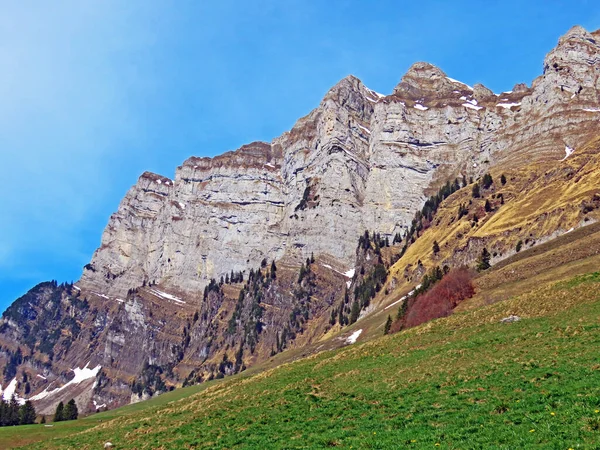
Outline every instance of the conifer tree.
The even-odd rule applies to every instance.
[[[440,249],[439,245],[437,241],[434,241],[432,249],[433,252],[436,256],[439,253]]]
[[[350,324],[355,323],[358,319],[360,312],[360,307],[357,299],[356,298],[352,304],[352,305],[349,322]]]
[[[477,269],[480,271],[486,270],[491,267],[490,262],[491,255],[490,254],[486,248],[484,248],[478,260]]]
[[[36,416],[36,412],[31,402],[32,401],[27,400],[20,408],[19,413],[19,423],[22,425],[32,424],[35,423]]]
[[[57,405],[57,407],[54,415],[53,422],[59,422],[64,420],[64,415],[63,417],[64,411],[64,405],[62,401]]]
[[[64,408],[63,415],[64,420],[76,420],[78,417],[78,409],[74,399],[71,399]]]
[[[384,335],[390,334],[389,333],[390,329],[391,329],[392,321],[391,317],[392,316],[388,315],[384,328]]]

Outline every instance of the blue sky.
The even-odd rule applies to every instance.
[[[389,94],[413,61],[427,61],[439,66],[450,76],[470,84],[481,82],[496,92],[510,89],[516,82],[530,82],[541,73],[543,57],[572,25],[579,24],[592,31],[600,27],[600,7],[596,1],[402,1],[184,1],[107,0],[39,2],[5,0],[0,17],[0,212],[0,311],[37,282],[46,280],[75,281],[99,244],[102,230],[124,194],[145,169],[172,177],[177,166],[190,155],[212,156],[256,140],[272,140],[313,109],[331,86],[349,73],[358,76],[368,87]]]

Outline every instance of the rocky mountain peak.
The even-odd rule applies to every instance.
[[[394,94],[413,99],[429,96],[434,93],[443,95],[451,92],[457,88],[457,84],[464,88],[466,85],[451,79],[439,68],[427,62],[418,62],[413,64],[402,78],[401,82],[394,88]]]
[[[600,62],[600,41],[598,38],[598,31],[591,33],[580,26],[574,26],[563,36],[559,40],[558,44],[546,57],[544,63],[544,74],[552,70],[559,71],[566,66],[577,65],[593,66]]]

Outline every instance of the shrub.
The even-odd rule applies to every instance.
[[[445,276],[428,291],[414,298],[405,308],[406,311],[402,320],[402,328],[407,328],[416,326],[434,319],[448,316],[459,303],[473,296],[475,292],[471,273],[467,268],[451,269]],[[409,298],[404,302],[409,302]]]

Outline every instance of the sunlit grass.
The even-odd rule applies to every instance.
[[[576,448],[593,448],[600,439],[600,300],[600,275],[595,273],[541,288],[517,298],[429,323],[406,332],[338,350],[319,354],[263,373],[251,378],[226,380],[178,402],[150,408],[139,406],[112,420],[108,418],[90,430],[39,444],[30,448],[57,448],[92,449],[110,440],[117,448],[342,448]],[[510,314],[518,314],[523,320],[510,324],[501,324],[498,320]]]

